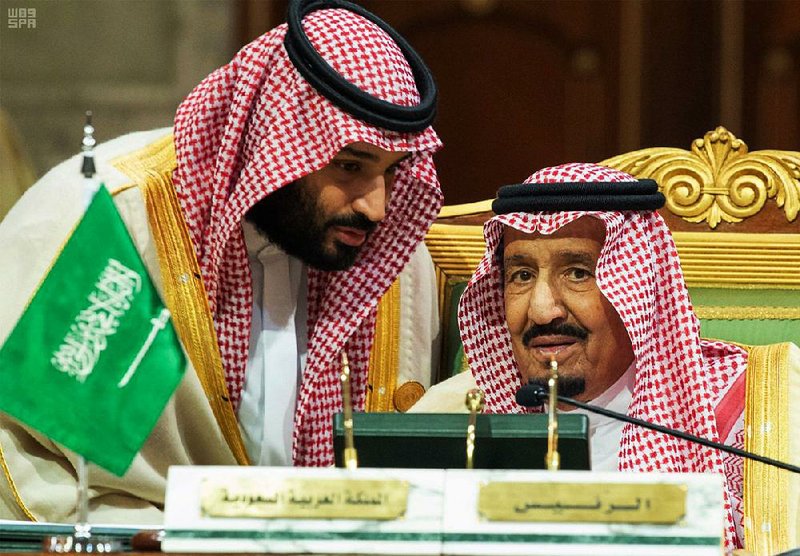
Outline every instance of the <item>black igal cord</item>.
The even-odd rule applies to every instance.
[[[401,132],[419,132],[428,127],[435,117],[438,92],[432,74],[418,54],[404,38],[385,22],[361,6],[342,0],[290,0],[287,15],[287,32],[283,43],[291,61],[300,74],[321,94],[342,110],[367,123],[389,130]],[[385,31],[399,47],[411,68],[420,97],[420,104],[413,106],[394,104],[373,96],[355,86],[330,66],[316,50],[303,29],[302,21],[305,16],[314,11],[328,8],[344,9],[360,15]]]
[[[759,455],[737,448],[692,435],[682,431],[672,429],[582,402],[558,394],[557,398],[560,402],[578,407],[588,411],[675,437],[739,456],[782,469],[796,473],[800,473],[800,467]],[[545,387],[533,384],[527,384],[520,388],[516,395],[517,403],[525,407],[540,407],[547,401],[548,392]]]
[[[527,183],[506,185],[499,188],[496,199],[492,202],[492,210],[497,214],[505,214],[515,212],[594,210],[610,211],[633,210],[638,211],[655,210],[664,206],[666,200],[655,181],[650,179],[641,179],[629,182],[580,182],[558,183]]]

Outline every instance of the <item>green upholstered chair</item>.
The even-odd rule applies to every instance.
[[[769,150],[749,152],[746,144],[724,128],[719,127],[692,142],[689,150],[657,147],[634,151],[599,162],[638,177],[656,179],[668,202],[660,212],[673,232],[686,280],[701,326],[702,336],[751,345],[791,342],[800,345],[800,222],[797,217],[800,210],[800,152]],[[491,215],[491,199],[481,202],[444,207],[425,240],[436,267],[443,341],[439,381],[466,368],[455,316],[458,301],[467,281],[483,255],[482,225]]]

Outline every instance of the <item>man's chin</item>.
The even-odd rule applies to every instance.
[[[582,377],[559,374],[558,385],[558,394],[566,397],[575,398],[584,393],[586,388],[585,379]],[[548,385],[549,375],[540,375],[538,372],[536,376],[528,378],[528,383],[541,387],[548,391]]]
[[[309,260],[304,260],[309,266],[318,270],[329,271],[344,271],[354,266],[361,249],[360,247],[353,247],[334,241],[333,245]]]

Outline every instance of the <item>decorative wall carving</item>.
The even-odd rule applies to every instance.
[[[800,153],[795,151],[765,150],[749,152],[746,144],[722,126],[693,141],[690,151],[674,148],[648,148],[624,154],[605,160],[602,164],[616,168],[638,177],[648,177],[656,180],[667,199],[667,209],[689,222],[706,222],[710,228],[716,228],[721,221],[735,223],[758,213],[769,199],[773,199],[778,208],[782,208],[788,222],[794,221],[800,211]]]

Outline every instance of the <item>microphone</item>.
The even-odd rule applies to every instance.
[[[800,473],[800,467],[740,449],[683,432],[626,415],[560,395],[556,395],[557,399],[562,402],[588,411],[665,434],[752,460],[796,473]],[[549,396],[547,388],[537,384],[530,383],[521,387],[516,394],[516,400],[519,405],[530,408],[542,406],[547,400]]]

